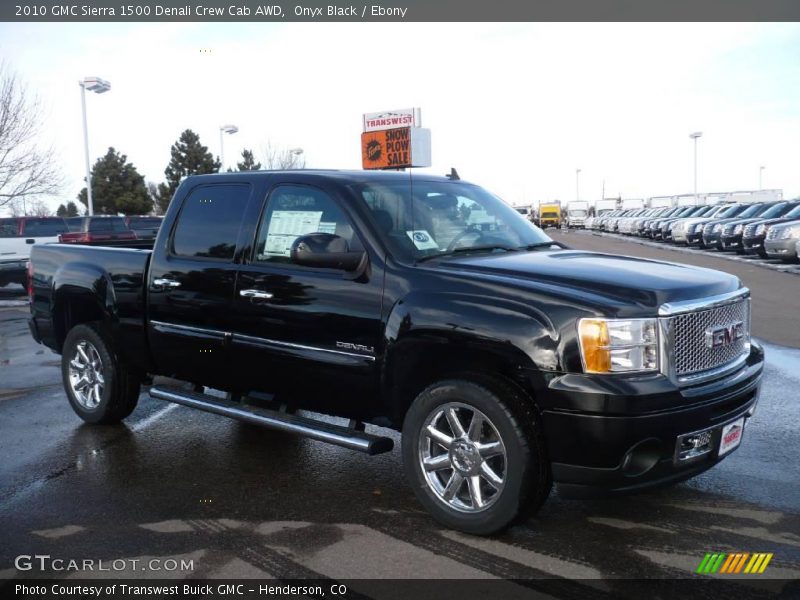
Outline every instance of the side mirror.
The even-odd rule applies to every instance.
[[[338,269],[346,271],[354,271],[359,268],[366,257],[366,251],[350,251],[348,242],[342,237],[327,233],[311,233],[297,238],[292,245],[290,253],[291,260],[297,264],[310,267]]]

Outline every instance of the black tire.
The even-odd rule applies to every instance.
[[[402,452],[406,475],[418,499],[437,521],[450,528],[471,534],[486,535],[500,531],[518,519],[536,512],[547,498],[552,487],[552,478],[537,410],[530,399],[518,388],[506,381],[495,377],[470,374],[436,382],[421,392],[413,402],[404,419],[402,441]],[[450,403],[456,403],[479,411],[490,420],[493,430],[500,438],[505,449],[502,459],[504,482],[501,490],[490,496],[487,507],[474,512],[463,512],[452,506],[434,490],[421,466],[421,438],[423,429],[433,414]],[[442,467],[441,478],[452,478],[456,472],[452,451],[445,451],[442,446],[438,451],[446,453],[452,467]],[[466,481],[464,487],[470,491],[475,483]]]
[[[108,336],[97,323],[89,323],[75,326],[67,334],[62,351],[62,381],[70,404],[77,415],[87,423],[97,424],[118,422],[130,415],[136,407],[140,391],[140,381],[129,372],[119,361]],[[85,372],[70,366],[72,361],[77,359],[79,346],[85,351],[89,348],[93,349],[99,358],[100,364],[98,369],[91,368],[90,378],[96,381],[98,371],[103,381],[102,386],[98,388],[99,401],[89,393],[96,405],[87,407],[87,399],[81,399],[82,393],[73,388],[73,377],[77,377],[77,373]]]

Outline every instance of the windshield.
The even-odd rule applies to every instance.
[[[789,212],[784,215],[785,217],[789,217],[793,218],[796,217],[800,217],[800,205],[797,205]]]
[[[573,209],[568,212],[572,216],[577,216],[579,217],[586,216],[587,212],[586,210],[580,209]]]
[[[786,204],[780,204],[773,206],[762,214],[759,215],[764,218],[769,218],[782,216],[787,210],[788,208]]]
[[[406,182],[386,181],[353,186],[358,195],[365,201],[379,230],[393,253],[400,259],[412,262],[424,258],[465,251],[516,250],[539,244],[549,244],[553,240],[503,201],[477,186],[461,182],[421,181]]]
[[[764,205],[758,204],[757,205],[753,205],[748,208],[739,214],[738,217],[745,218],[757,215],[764,209]]]

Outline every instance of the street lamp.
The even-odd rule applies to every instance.
[[[702,132],[698,132],[689,133],[689,137],[694,140],[694,190],[695,202],[697,199],[697,140],[702,136]]]
[[[762,181],[763,172],[765,168],[765,166],[760,166],[759,169],[759,190],[763,190]]]
[[[580,200],[579,193],[579,176],[581,172],[581,169],[576,169],[576,200]]]
[[[225,163],[224,160],[224,138],[223,134],[227,133],[230,135],[234,134],[238,132],[238,128],[236,125],[229,124],[220,126],[220,170],[224,170]]]
[[[111,86],[109,82],[98,77],[87,77],[80,81],[82,108],[85,157],[86,183],[87,193],[87,206],[89,215],[93,215],[93,204],[91,182],[87,118],[85,94],[86,90],[100,94],[110,90]]]

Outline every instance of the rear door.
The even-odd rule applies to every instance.
[[[255,248],[243,258],[233,300],[233,372],[251,389],[281,393],[289,397],[301,397],[302,403],[323,409],[334,402],[336,413],[343,413],[360,402],[371,399],[377,379],[376,356],[379,351],[381,305],[383,274],[377,253],[368,249],[370,266],[359,272],[301,266],[291,261],[289,249],[298,236],[317,231],[344,237],[351,252],[366,248],[346,199],[333,190],[284,179],[274,181],[256,231]]]
[[[184,379],[211,385],[223,385],[231,379],[228,372],[228,343],[230,339],[232,303],[237,272],[237,246],[247,206],[252,194],[252,186],[248,183],[213,183],[197,185],[187,191],[168,237],[154,249],[148,282],[149,300],[149,336],[152,352],[159,369]]]

